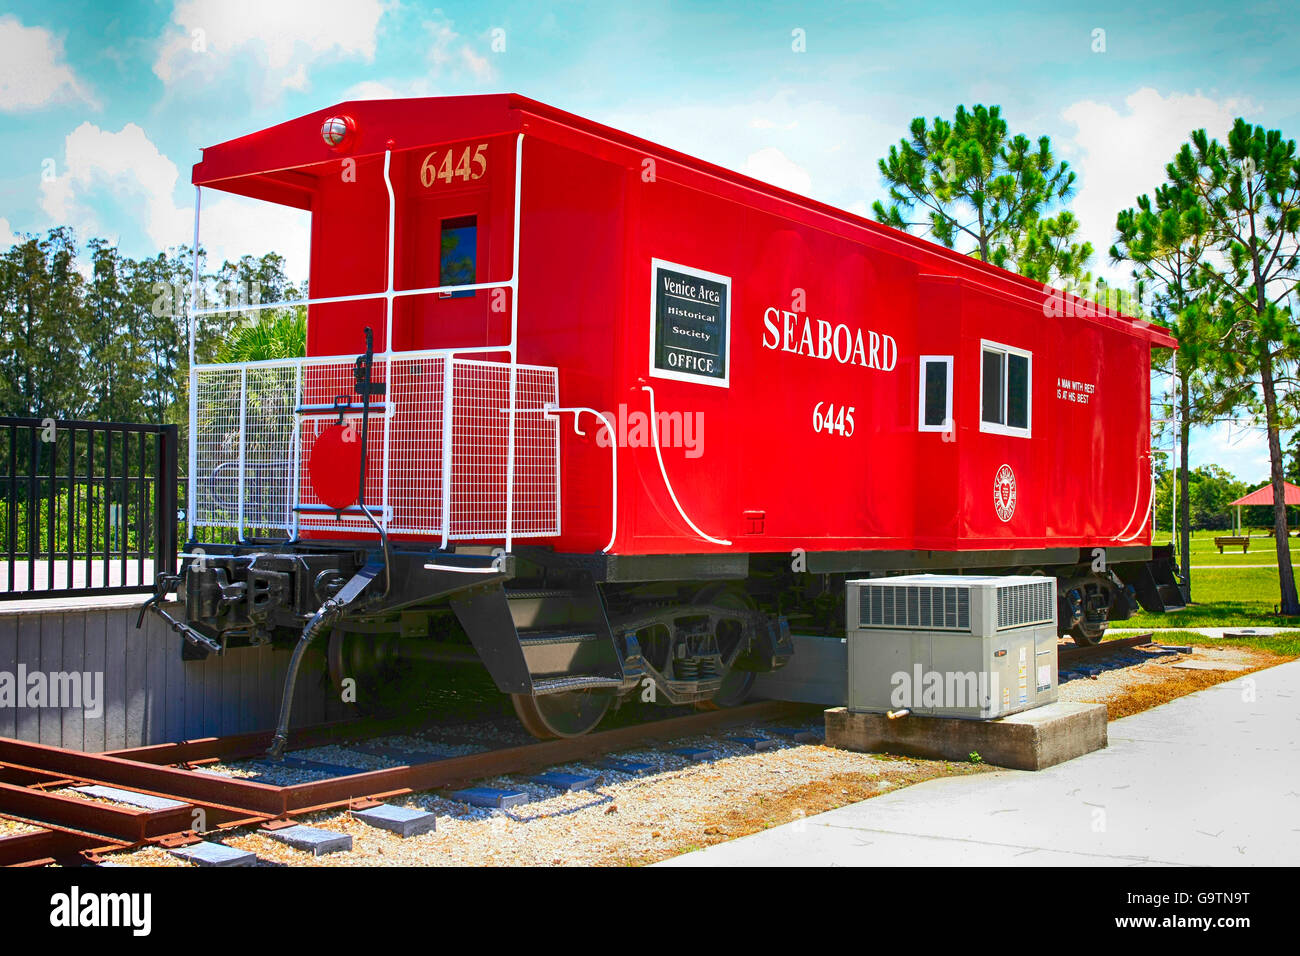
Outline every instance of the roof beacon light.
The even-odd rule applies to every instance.
[[[324,121],[321,128],[321,136],[326,145],[332,149],[340,151],[349,147],[355,138],[356,122],[349,116],[331,116]]]

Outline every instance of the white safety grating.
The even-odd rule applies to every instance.
[[[442,503],[443,357],[434,357],[411,360],[394,360],[388,380],[389,398],[396,405],[388,453],[389,470],[387,498],[394,510],[390,530],[394,533],[423,533],[442,529]]]
[[[299,406],[333,406],[336,401],[345,404],[360,404],[360,399],[355,393],[355,360],[305,363],[302,368],[302,382]],[[368,419],[365,500],[367,508],[380,521],[383,501],[382,472],[384,439],[388,421],[383,404],[385,397],[372,397],[372,408]],[[298,503],[307,506],[319,506],[310,478],[310,462],[315,440],[323,431],[339,421],[339,413],[326,410],[299,415],[301,455],[298,472]],[[305,511],[298,516],[300,529],[340,532],[373,531],[365,515],[324,513]],[[359,412],[344,413],[343,423],[353,427],[359,442],[363,415]],[[375,361],[371,377],[377,382],[385,380],[384,362]]]
[[[192,424],[197,477],[194,507],[196,525],[234,527],[238,522],[240,423],[242,369],[209,365],[195,369],[196,420]]]
[[[451,538],[465,540],[502,535],[505,521],[509,390],[509,365],[456,359],[453,364],[451,520]],[[520,537],[551,536],[558,534],[558,419],[538,410],[557,401],[556,370],[518,366],[517,373],[515,435],[513,534]]]
[[[292,523],[291,485],[292,481],[294,403],[298,373],[297,366],[250,366],[244,373],[245,404],[243,506],[243,525],[251,535],[264,536],[286,532]]]
[[[1053,621],[1056,619],[1055,592],[1053,581],[1049,580],[1001,587],[997,591],[997,613],[999,629]]]
[[[452,475],[449,538],[475,540],[505,537],[509,364],[447,358],[444,353],[423,353],[374,362],[373,380],[387,383],[387,394],[373,397],[369,426],[365,501],[372,513],[391,533],[433,536],[443,533],[443,468]],[[293,533],[294,505],[319,506],[311,485],[309,465],[315,438],[338,419],[338,413],[325,410],[294,414],[299,406],[333,406],[336,401],[360,403],[354,391],[355,358],[310,359],[242,366],[199,366],[194,370],[196,413],[195,524],[244,529],[244,536]],[[538,410],[558,400],[556,369],[517,365],[513,536],[553,536],[559,533],[558,420]],[[364,516],[305,511],[298,514],[298,528],[317,531],[366,532],[371,528]],[[451,461],[443,462],[445,370],[453,367]],[[347,412],[344,419],[360,428],[360,412]]]
[[[517,408],[532,409],[526,414],[516,414],[515,439],[513,518],[514,533],[522,537],[559,535],[558,421],[557,416],[536,412],[540,408],[559,403],[556,373],[552,368],[517,367]]]

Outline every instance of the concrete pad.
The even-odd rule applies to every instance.
[[[478,807],[501,809],[508,809],[514,806],[530,802],[531,798],[527,792],[485,787],[479,787],[456,791],[450,795],[450,799]]]
[[[254,853],[217,843],[205,841],[194,845],[168,850],[172,855],[187,862],[204,867],[220,867],[253,866],[259,861]]]
[[[746,747],[756,752],[762,752],[774,749],[777,745],[777,741],[768,738],[748,736],[729,736],[725,739]]]
[[[910,715],[892,720],[881,714],[855,713],[841,707],[826,710],[827,746],[870,753],[885,752],[925,758],[966,761],[975,752],[987,764],[1023,770],[1040,770],[1107,746],[1106,706],[1061,701],[993,720],[973,720]]]
[[[328,853],[352,850],[353,836],[333,831],[299,825],[279,829],[259,831],[264,835],[298,849],[311,852],[315,856],[321,856]]]
[[[352,812],[355,818],[372,826],[392,832],[404,838],[418,835],[436,830],[436,814],[410,808],[381,804],[380,806]]]
[[[165,810],[179,808],[190,805],[185,802],[148,794],[144,794],[105,785],[86,785],[72,788],[77,792],[85,795],[151,810]]]
[[[1290,662],[1217,685],[1109,724],[1109,747],[1035,773],[1007,770],[932,780],[676,858],[661,866],[860,865],[903,867],[921,865],[1300,866],[1300,828],[1294,823],[1300,786],[1299,662]]]
[[[701,762],[716,759],[718,755],[717,751],[705,748],[684,747],[671,750],[670,753],[683,757],[690,761]]]
[[[1250,669],[1250,665],[1232,662],[1223,662],[1192,660],[1187,660],[1168,664],[1172,668],[1205,671],[1244,671]]]
[[[656,767],[652,764],[616,758],[609,758],[597,762],[597,766],[603,769],[638,777],[654,771]]]
[[[589,790],[598,785],[600,778],[595,775],[554,771],[542,773],[532,777],[533,782],[565,791],[572,791]]]

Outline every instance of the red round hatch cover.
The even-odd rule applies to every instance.
[[[316,437],[311,450],[308,468],[311,485],[318,499],[324,504],[336,510],[343,510],[357,503],[360,487],[361,449],[360,432],[358,427],[335,424],[327,427]]]

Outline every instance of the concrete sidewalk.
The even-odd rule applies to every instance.
[[[924,865],[1298,865],[1300,855],[1300,660],[1217,685],[1109,725],[1109,748],[1039,772],[1004,771],[930,781],[666,861],[677,866],[809,865],[917,866]]]

